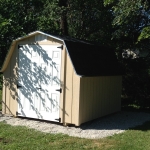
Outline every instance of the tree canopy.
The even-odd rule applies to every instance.
[[[28,1],[22,0],[13,1],[15,0],[0,0],[0,53],[1,61],[3,61],[3,58],[6,54],[10,44],[12,40],[20,36],[24,35],[28,33],[36,30],[40,30],[52,34],[56,34],[72,36],[77,38],[100,42],[102,44],[108,45],[117,49],[122,53],[122,49],[126,48],[145,50],[149,50],[150,30],[150,6],[149,1],[145,0],[131,0],[130,2],[127,0],[106,0],[102,1],[94,0],[93,1],[87,0],[31,0]]]
[[[112,25],[114,29],[114,32],[112,33],[113,37],[123,41],[121,44],[123,44],[125,48],[131,48],[135,49],[138,48],[141,50],[145,50],[150,49],[149,45],[150,39],[150,6],[149,1],[145,0],[130,0],[132,1],[124,0],[104,0],[104,5],[107,6],[107,5],[111,6],[112,14],[114,18],[113,17]]]
[[[28,0],[30,1],[22,0],[0,0],[0,34],[1,32],[0,39],[0,63],[1,65],[9,48],[11,42],[15,39],[28,33],[32,32],[36,30],[40,30],[47,33],[71,36],[76,38],[99,42],[102,44],[112,45],[110,38],[111,38],[112,27],[111,25],[112,15],[109,10],[109,6],[104,7],[103,1],[93,0],[94,1],[86,0],[45,0],[47,1],[41,0]]]
[[[53,32],[59,34],[67,35],[82,39],[84,39],[94,41],[100,41],[100,38],[102,43],[108,43],[107,39],[110,39],[111,27],[111,20],[112,16],[108,8],[110,6],[104,7],[103,2],[104,1],[92,0],[94,1],[86,0],[58,0],[60,1],[54,0],[47,0],[45,4],[44,9],[40,18],[39,25],[39,29],[48,32]]]
[[[9,48],[11,42],[15,39],[28,33],[37,29],[37,24],[39,15],[43,8],[44,2],[41,0],[28,0],[30,1],[22,0],[0,0],[0,67],[2,63]]]
[[[116,50],[116,53],[120,62],[125,70],[125,74],[123,80],[123,95],[131,95],[142,99],[143,96],[150,99],[149,92],[150,88],[149,65],[150,60],[149,59],[150,45],[149,47],[150,39],[150,4],[148,0],[105,0],[101,1],[97,0],[33,0],[0,0],[0,67],[1,67],[12,40],[29,33],[38,30],[51,34],[62,35],[69,36],[81,39],[88,40],[100,43],[100,44],[112,47]],[[148,56],[141,59],[129,60],[122,59],[122,50],[130,49],[134,51],[138,50],[142,52],[146,52],[144,56]],[[137,85],[143,86],[142,90]],[[133,89],[132,91],[129,89]]]

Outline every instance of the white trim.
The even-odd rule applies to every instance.
[[[39,31],[36,31],[32,32],[22,37],[20,37],[12,41],[16,41],[16,42],[21,40],[32,36],[39,33],[40,34],[42,34],[49,37],[62,41],[65,41],[63,39],[53,36],[49,34],[44,33],[44,32]]]

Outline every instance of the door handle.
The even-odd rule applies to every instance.
[[[55,90],[59,92],[62,93],[62,89],[60,88],[61,89],[57,89]]]
[[[36,89],[41,89],[41,87],[36,87]]]

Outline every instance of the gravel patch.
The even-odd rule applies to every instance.
[[[40,121],[22,118],[15,118],[10,116],[2,115],[0,112],[0,122],[3,121],[4,121],[8,124],[15,126],[26,126],[43,132],[56,134],[57,133],[67,134],[70,136],[92,139],[103,138],[108,136],[112,136],[112,135],[121,133],[130,128],[138,125],[142,125],[144,122],[149,121],[150,121],[150,114],[146,113],[138,112],[133,112],[121,111],[121,112],[97,119],[83,124],[79,127],[71,126],[64,127],[63,125],[50,122]]]

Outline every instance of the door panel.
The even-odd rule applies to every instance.
[[[59,46],[57,45],[51,45],[53,46],[47,45],[38,46],[34,45],[23,45],[19,50],[19,69],[18,84],[22,87],[18,89],[18,97],[19,95],[18,102],[18,112],[19,116],[23,116],[28,117],[41,119],[55,121],[59,118],[59,110],[60,92],[59,92],[55,90],[60,89],[60,77],[61,49],[57,48]]]

